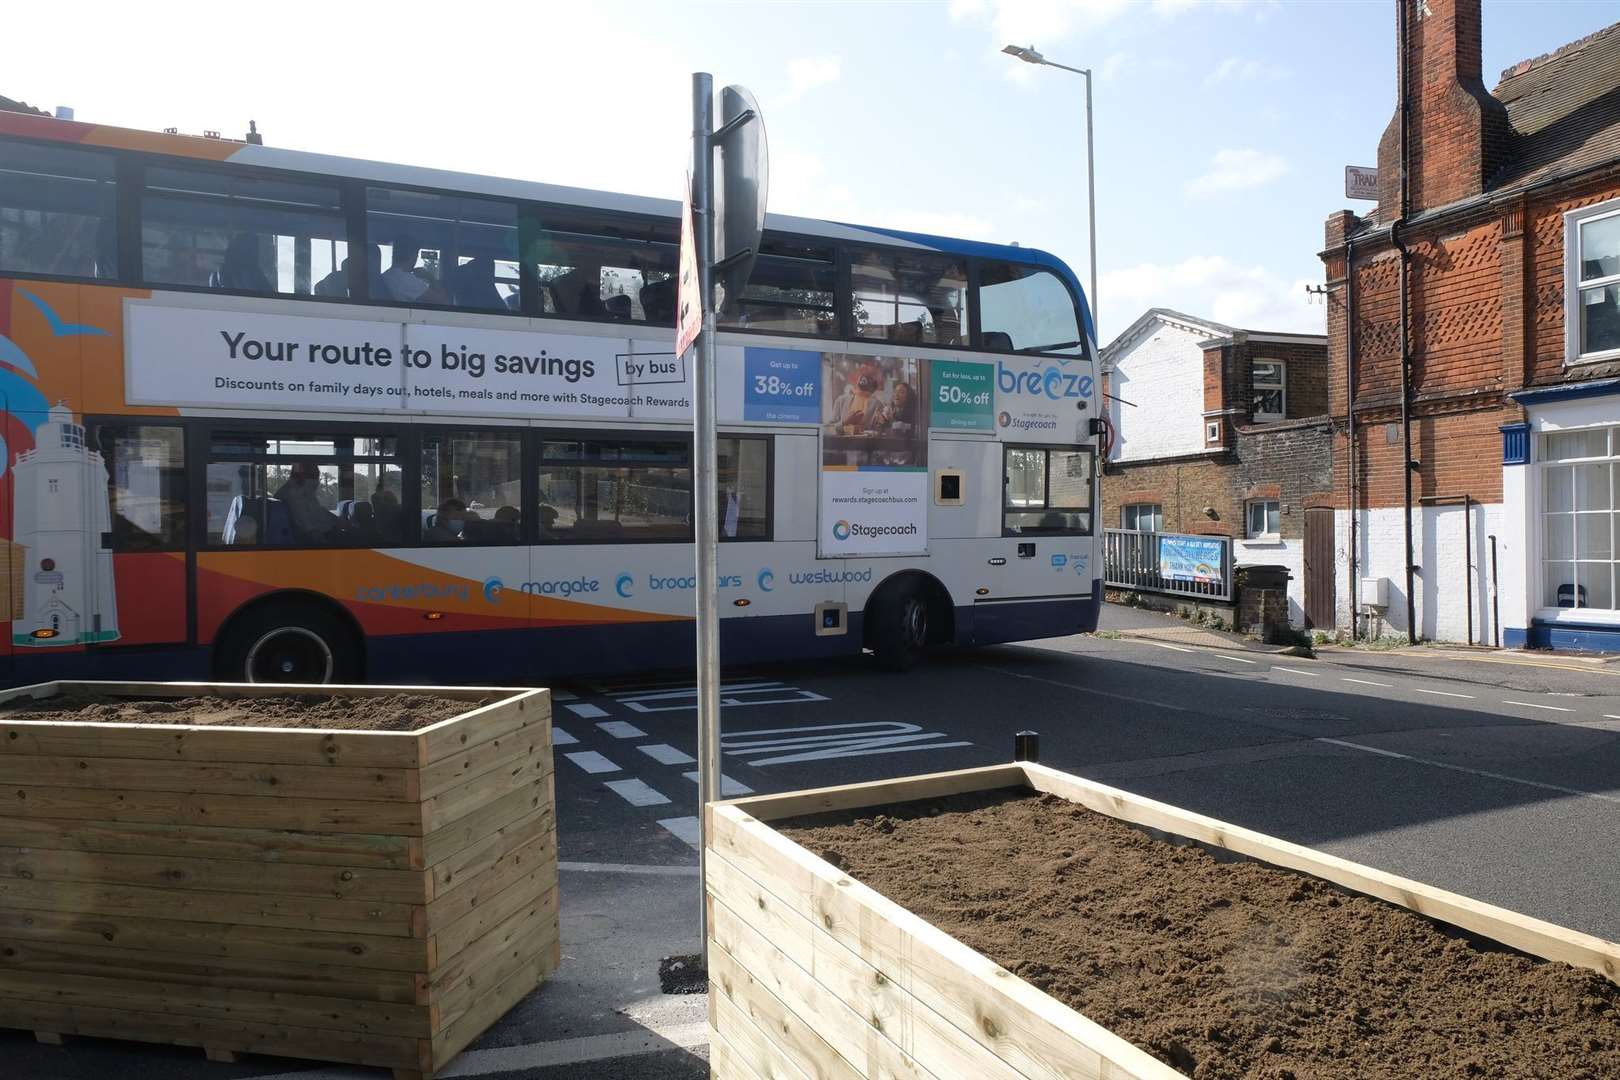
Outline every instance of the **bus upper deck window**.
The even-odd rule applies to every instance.
[[[116,194],[112,156],[74,148],[47,146],[0,139],[0,271],[88,278],[112,278],[117,275]]]
[[[611,218],[585,213],[544,213],[525,230],[524,257],[533,267],[540,294],[539,311],[549,314],[673,326],[675,322],[675,283],[679,253],[677,229],[669,222]]]
[[[265,294],[324,295],[342,278],[341,269],[348,256],[347,230],[338,187],[199,169],[156,167],[148,169],[141,210],[142,276],[150,282]]]
[[[981,265],[978,295],[982,347],[1013,352],[1037,352],[1081,355],[1083,348],[1075,298],[1057,275],[1039,267],[1007,263],[985,263]]]
[[[368,188],[366,199],[368,240],[374,248],[367,267],[371,299],[493,311],[517,311],[521,309],[518,263],[518,209],[515,204],[486,199],[391,189]]]
[[[835,269],[833,249],[767,234],[761,244],[761,251],[743,295],[728,306],[720,321],[725,327],[834,337],[839,333],[835,301]]]
[[[930,254],[891,250],[857,250],[852,253],[851,279],[853,298],[854,329],[857,336],[899,342],[953,345],[961,343],[967,327],[966,297],[968,292],[966,265],[960,260]]]

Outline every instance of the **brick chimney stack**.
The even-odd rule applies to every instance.
[[[1411,214],[1443,206],[1481,193],[1508,153],[1511,129],[1504,106],[1484,88],[1481,69],[1481,0],[1395,0],[1406,8],[1407,39],[1404,52],[1397,41],[1397,62],[1408,65],[1408,188]],[[1399,215],[1400,135],[1400,107],[1400,101],[1378,147],[1379,221],[1389,222]]]

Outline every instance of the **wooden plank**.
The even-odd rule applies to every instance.
[[[732,806],[761,821],[770,821],[803,815],[885,805],[896,802],[935,798],[1007,787],[1026,786],[1025,776],[1019,764],[1005,764],[963,769],[905,778],[834,786],[780,794],[751,796],[716,804]]]
[[[710,1080],[805,1080],[789,1072],[778,1072],[769,1076],[757,1072],[742,1053],[731,1045],[723,1034],[711,1026],[709,1036]]]
[[[528,755],[513,758],[438,795],[421,801],[421,814],[425,832],[432,832],[445,827],[510,793],[543,779],[552,773],[552,761],[549,755]]]
[[[484,966],[510,946],[518,942],[533,939],[546,946],[558,936],[558,912],[555,905],[545,904],[523,905],[513,914],[494,926],[486,933],[452,956],[441,960],[435,966],[426,987],[425,996],[429,1004],[439,1004],[470,978],[486,986],[490,980],[482,975]]]
[[[248,935],[234,925],[118,915],[91,915],[35,910],[0,909],[0,939],[91,945],[110,944],[128,949],[204,957],[277,960],[319,964],[346,964],[360,968],[427,973],[430,969],[430,947],[425,939],[367,934],[350,934],[260,926]]]
[[[433,1037],[431,1045],[431,1070],[441,1069],[462,1050],[541,984],[545,962],[543,957],[536,956],[527,961],[505,979],[494,985],[468,1010]]]
[[[453,1025],[476,1008],[487,988],[503,981],[523,967],[534,967],[536,985],[547,971],[547,956],[555,939],[549,928],[537,928],[492,953],[480,969],[447,989],[441,998],[430,1006],[430,1027],[433,1032],[440,1032]]]
[[[490,737],[459,752],[447,755],[421,769],[421,798],[429,798],[441,794],[518,756],[552,755],[550,718],[537,708],[530,708],[524,715],[522,725],[510,732]]]
[[[1540,957],[1590,969],[1620,984],[1620,944],[1611,942],[1341,858],[1035,764],[1024,765],[1030,785],[1118,819],[1192,839],[1285,868],[1307,873],[1360,893],[1379,898]]]
[[[17,784],[62,787],[78,787],[290,798],[329,798],[416,802],[419,798],[419,773],[416,769],[261,763],[222,763],[109,757],[29,755],[0,752],[0,786]]]
[[[450,926],[535,870],[548,870],[553,880],[556,874],[556,849],[550,831],[543,831],[493,859],[482,871],[463,877],[458,885],[436,896],[426,907],[426,924],[430,927]],[[439,958],[441,963],[450,955],[441,953]]]
[[[789,1010],[818,1032],[835,1053],[858,1077],[892,1077],[898,1080],[955,1080],[955,1076],[974,1076],[973,1072],[943,1076],[929,1071],[894,1040],[906,1038],[901,1016],[863,1016],[761,935],[744,925],[724,904],[715,903],[709,927],[711,964],[716,953],[722,951]],[[747,992],[744,985],[734,980],[729,987],[722,982],[721,993],[734,998]],[[818,1066],[830,1075],[838,1075],[833,1059],[823,1059]]]
[[[207,1046],[238,1051],[387,1067],[415,1067],[420,1063],[419,1040],[327,1029],[296,1028],[244,1020],[219,1020],[149,1011],[129,1011],[33,1001],[14,997],[0,997],[0,1027],[45,1030],[71,1034],[200,1047]]]
[[[288,729],[10,720],[0,713],[0,754],[32,756],[107,757],[130,759],[283,764],[348,767],[417,768],[420,754],[414,733],[388,732],[327,731],[315,729]]]
[[[259,991],[226,986],[203,987],[138,979],[123,979],[74,974],[7,971],[0,978],[0,996],[25,998],[42,1003],[135,1011],[154,1010],[174,1015],[223,1020],[247,1019],[272,1025],[357,1031],[422,1038],[430,1034],[430,1007],[308,994]]]
[[[63,1037],[60,1033],[35,1030],[33,1034],[36,1041],[41,1044],[48,1045],[61,1046],[64,1042]]]
[[[0,705],[20,696],[42,698],[70,692],[123,697],[178,697],[209,696],[249,698],[296,694],[364,697],[387,696],[398,694],[425,694],[455,700],[477,701],[494,696],[505,699],[534,693],[530,688],[403,684],[315,684],[182,681],[61,680],[0,691]]]
[[[470,845],[477,843],[502,826],[526,817],[544,806],[554,806],[554,773],[547,773],[544,777],[533,781],[527,786],[511,792],[444,827],[428,831],[422,838],[422,857],[424,865],[431,868]]]
[[[17,785],[0,792],[0,836],[4,836],[6,817],[40,817],[60,819],[195,825],[332,832],[385,833],[407,836],[422,836],[420,804],[336,799],[302,800],[226,795],[196,795],[116,789],[93,790],[59,787]]]
[[[543,689],[511,691],[509,696],[456,718],[423,728],[415,732],[422,744],[421,766],[425,767],[487,740],[508,734],[527,724],[537,712],[549,724],[551,713],[550,691]]]
[[[1072,1009],[1068,1008],[927,922],[862,885],[734,806],[716,803],[711,808],[710,844],[718,853],[772,893],[780,903],[817,924],[840,943],[995,1055],[1033,1080],[1116,1080],[1125,1077],[1155,1080],[1181,1078],[1181,1074]],[[1002,777],[996,776],[991,785],[1002,786]]]
[[[185,891],[236,892],[422,904],[428,900],[431,883],[427,871],[356,869],[279,863],[271,870],[261,863],[242,860],[97,853],[0,846],[0,879],[133,885]]]
[[[482,874],[508,854],[536,839],[548,837],[555,844],[555,811],[548,803],[535,811],[495,830],[483,838],[440,862],[428,872],[428,900],[443,895],[460,886],[463,882]]]
[[[173,854],[223,860],[237,860],[252,864],[330,866],[355,869],[394,870],[421,869],[421,838],[382,834],[305,832],[148,823],[129,823],[6,817],[0,819],[0,836],[15,846],[48,850],[167,856]]]
[[[795,1013],[712,938],[709,953],[711,1023],[757,1075],[775,1080],[791,1080],[797,1076],[811,1080],[865,1080],[866,1075],[856,1070],[818,1033],[813,1022]]]
[[[736,1075],[764,1080],[865,1080],[827,1048],[825,1052],[843,1067],[809,1072],[799,1066],[786,1051],[781,1049],[734,1004],[721,993],[711,996],[710,1062],[717,1075]],[[795,1030],[804,1031],[806,1026],[795,1017],[790,1021]]]
[[[531,871],[504,891],[491,897],[457,921],[436,931],[431,938],[436,970],[498,925],[522,911],[536,911],[548,914],[557,907],[557,876],[555,865],[551,864]]]
[[[238,1063],[238,1054],[234,1051],[213,1047],[205,1047],[205,1059],[211,1062],[230,1064]]]
[[[54,972],[132,979],[147,978],[170,983],[204,986],[225,985],[251,990],[299,994],[311,992],[326,996],[408,1004],[427,1004],[428,982],[426,974],[358,967],[350,964],[303,962],[262,957],[236,958],[201,956],[153,950],[118,948],[104,943],[95,945],[19,939],[0,939],[0,986],[6,985],[9,972]]]
[[[423,909],[420,905],[362,900],[323,899],[309,896],[281,897],[255,893],[197,892],[166,888],[103,884],[92,882],[33,881],[0,877],[0,906],[12,909],[93,915],[151,917],[202,923],[307,929],[328,933],[412,937],[420,931]]]

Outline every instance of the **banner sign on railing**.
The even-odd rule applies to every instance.
[[[1159,539],[1159,563],[1161,576],[1172,581],[1189,581],[1205,584],[1221,584],[1224,558],[1223,540],[1176,535],[1160,534]]]

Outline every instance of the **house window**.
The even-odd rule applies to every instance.
[[[1221,423],[1218,421],[1211,421],[1206,423],[1206,441],[1212,443],[1221,441]]]
[[[1280,505],[1278,500],[1252,500],[1245,505],[1246,525],[1246,538],[1253,540],[1274,540],[1279,537],[1280,527]]]
[[[1566,286],[1566,359],[1571,361],[1610,358],[1620,354],[1620,199],[1570,212],[1565,218]]]
[[[1257,422],[1269,422],[1283,419],[1285,415],[1286,378],[1284,362],[1269,360],[1255,360],[1252,365],[1251,373],[1252,405],[1252,419]]]
[[[1614,542],[1615,486],[1620,477],[1620,429],[1600,428],[1542,434],[1540,440],[1543,608],[1615,609],[1614,579],[1617,560]]]
[[[1145,503],[1126,504],[1122,509],[1122,528],[1129,531],[1158,532],[1163,530],[1163,513],[1161,504]]]

